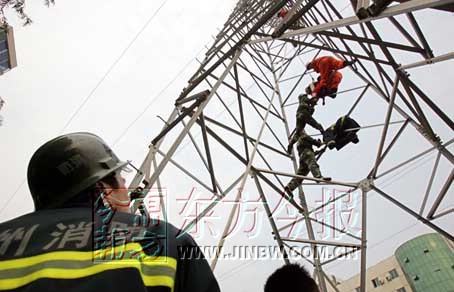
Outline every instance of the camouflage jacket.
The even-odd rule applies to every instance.
[[[315,104],[311,103],[311,98],[310,98],[305,94],[300,94],[298,98],[299,100],[299,105],[297,109],[297,114],[296,112],[297,117],[297,119],[299,115],[310,114],[311,116],[314,112],[314,105]]]

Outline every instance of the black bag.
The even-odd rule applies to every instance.
[[[337,120],[335,124],[331,126],[324,132],[323,137],[324,142],[326,143],[329,149],[335,148],[338,150],[342,149],[344,146],[351,142],[357,144],[359,141],[357,134],[359,130],[360,126],[356,121],[351,118],[347,116],[343,116]]]

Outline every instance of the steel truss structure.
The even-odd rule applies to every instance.
[[[210,205],[186,227],[186,232],[229,195],[237,202],[241,200],[242,191],[248,182],[254,185],[261,199],[276,241],[286,261],[291,242],[310,244],[314,256],[322,245],[351,247],[351,253],[361,252],[361,291],[365,291],[367,236],[367,193],[374,192],[450,240],[454,239],[452,235],[433,221],[444,216],[452,216],[454,209],[438,211],[454,179],[454,157],[448,146],[454,141],[451,137],[439,137],[433,127],[434,118],[452,133],[454,124],[448,115],[412,79],[407,70],[454,58],[454,53],[435,56],[413,12],[424,9],[431,9],[432,13],[446,13],[436,8],[452,9],[454,0],[417,0],[394,3],[379,14],[360,19],[354,13],[365,1],[342,2],[343,6],[328,0],[257,1],[240,0],[201,61],[199,67],[175,102],[175,107],[160,134],[152,141],[147,155],[131,184],[131,188],[141,188],[145,194],[153,187],[161,187],[160,175],[170,166],[175,167],[194,182],[214,195]],[[375,157],[372,168],[355,182],[338,181],[335,177],[329,184],[346,188],[346,193],[325,204],[333,204],[355,189],[361,192],[361,235],[357,236],[320,221],[313,215],[315,210],[309,211],[303,187],[310,186],[320,188],[328,183],[309,177],[302,177],[305,183],[300,187],[298,201],[292,199],[289,204],[302,215],[298,221],[305,221],[307,238],[289,238],[282,233],[293,224],[278,226],[268,203],[270,197],[284,197],[283,189],[288,179],[295,176],[298,165],[296,154],[286,154],[287,139],[291,134],[295,100],[310,80],[312,72],[307,72],[303,62],[324,54],[334,55],[340,58],[359,61],[344,74],[352,74],[359,86],[349,89],[341,88],[340,94],[358,94],[345,115],[352,116],[361,101],[373,95],[382,100],[386,108],[377,149],[372,149]],[[416,160],[436,151],[437,155],[419,210],[409,207],[396,196],[391,196],[379,187],[376,182],[395,173]],[[401,161],[384,172],[380,168],[403,134],[412,126],[430,146],[427,150]],[[308,260],[313,266],[321,291],[327,291],[330,284],[336,292],[335,284],[325,273],[323,267],[328,263],[315,256]],[[344,233],[349,240],[339,241],[323,241],[315,237],[313,224],[320,224]],[[183,141],[190,141],[195,150],[191,167],[185,167],[176,161],[175,156]],[[441,160],[449,163],[451,171],[442,188],[435,195],[431,188]],[[238,208],[237,204],[232,207],[222,236],[218,244],[218,255],[224,246],[226,237]],[[192,170],[197,166],[208,170],[202,177]],[[399,130],[391,137],[389,125],[400,124]],[[282,20],[277,14],[285,6],[289,12]],[[220,110],[227,114],[227,119],[221,119],[213,113]],[[396,58],[416,61],[401,65]],[[397,122],[391,119],[393,114],[403,118]],[[193,135],[194,130],[200,131],[201,139]],[[216,267],[218,257],[214,257],[212,268]],[[293,170],[280,171],[290,164]],[[265,186],[270,193],[265,196]],[[386,25],[386,34],[381,32]]]

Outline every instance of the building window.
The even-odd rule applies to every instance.
[[[404,260],[405,263],[408,263],[410,261],[408,257],[407,256]]]
[[[398,292],[406,292],[406,289],[403,287],[402,287],[397,290],[395,291]]]
[[[424,252],[425,254],[430,252],[429,251],[428,249],[424,249]]]
[[[378,278],[374,278],[373,280],[372,278],[372,283],[374,287],[375,288],[381,285],[380,280]]]
[[[395,278],[399,277],[399,275],[396,269],[393,269],[389,271],[389,273],[391,277],[391,279],[395,279]]]
[[[413,280],[415,281],[419,280],[419,278],[416,274],[414,277],[413,275]]]

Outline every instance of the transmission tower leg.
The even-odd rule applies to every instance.
[[[363,185],[361,186],[362,190],[362,219],[361,242],[361,252],[360,275],[360,286],[361,292],[366,292],[366,272],[367,268],[366,266],[367,252],[366,254],[367,246],[367,195],[370,188],[371,181],[365,180]]]
[[[367,215],[367,193],[366,191],[362,191],[362,217],[361,222],[362,220],[361,229],[361,279],[360,284],[361,282],[361,292],[366,292],[366,269],[367,271],[366,262],[367,235],[366,230],[367,223],[366,225]]]
[[[158,166],[155,172],[146,178],[150,188],[155,183],[158,177],[165,167],[175,152],[178,147],[189,132],[189,131],[196,121],[211,98],[216,92],[233,66],[237,61],[241,54],[241,50],[238,50],[235,55],[230,62],[219,79],[213,87],[207,97],[197,109],[187,124],[178,136]],[[148,188],[143,191],[145,196],[149,190]],[[152,154],[155,155],[155,153]]]
[[[138,187],[142,181],[144,177],[148,177],[151,173],[151,165],[154,158],[160,146],[164,139],[163,137],[156,145],[150,145],[149,148],[148,152],[137,173],[130,184],[129,189],[134,189]],[[178,108],[177,110],[176,106],[170,115],[166,123],[167,124],[172,122],[177,117],[178,113]],[[164,125],[163,130],[168,126]],[[132,211],[135,212],[135,210]]]
[[[162,186],[160,180],[158,176],[157,182],[158,192],[160,204],[160,206],[164,220],[165,221],[167,222],[168,221],[166,205],[164,199]],[[153,157],[153,164],[155,171],[157,168],[157,164],[156,157],[157,156]]]

